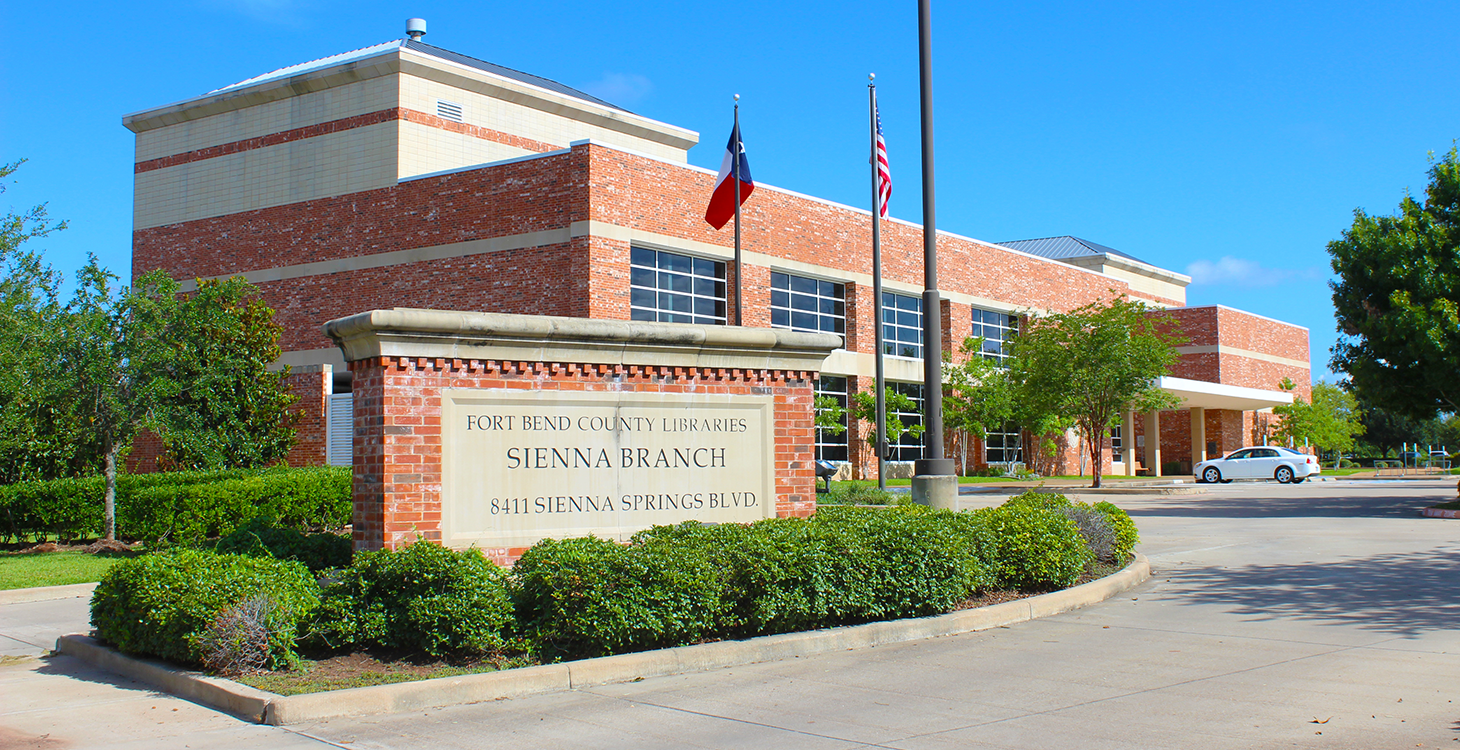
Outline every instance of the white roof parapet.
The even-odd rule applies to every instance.
[[[1294,397],[1290,392],[1268,390],[1166,376],[1158,379],[1156,386],[1182,399],[1182,408],[1194,407],[1242,411],[1251,410],[1260,410],[1293,403]]]
[[[828,354],[843,346],[842,336],[774,329],[574,318],[568,317],[397,308],[366,312],[326,322],[323,330],[339,345],[347,362],[378,357],[414,357],[654,366],[728,368],[767,370],[819,371]]]

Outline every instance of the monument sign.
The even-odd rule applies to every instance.
[[[622,540],[648,526],[686,521],[741,522],[814,512],[814,383],[825,356],[843,344],[839,336],[781,330],[404,309],[367,312],[327,323],[326,331],[341,346],[354,378],[354,540],[357,549],[392,548],[423,538],[454,547],[477,546],[499,561],[511,561],[539,539],[591,535]]]

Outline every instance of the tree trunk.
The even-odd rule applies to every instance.
[[[1097,438],[1089,441],[1092,464],[1093,488],[1097,488],[1101,487],[1101,464],[1103,456],[1103,441]]]
[[[105,540],[110,541],[115,541],[115,505],[118,447],[108,446],[105,452],[105,476],[104,509],[105,515]]]

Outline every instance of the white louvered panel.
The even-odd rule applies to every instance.
[[[329,426],[327,460],[330,466],[352,466],[353,456],[353,394],[346,393],[329,395]]]

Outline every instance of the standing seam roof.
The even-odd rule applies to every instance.
[[[364,59],[396,49],[404,49],[475,69],[615,110],[632,114],[627,110],[586,93],[555,81],[474,58],[421,42],[402,39],[384,43],[283,68],[209,92],[209,96],[272,80],[282,79],[339,64]]]
[[[1102,255],[1110,255],[1150,265],[1145,261],[1125,253],[1103,245],[1072,236],[1060,236],[1046,238],[1000,242],[999,245],[1041,257],[1056,259]]]

